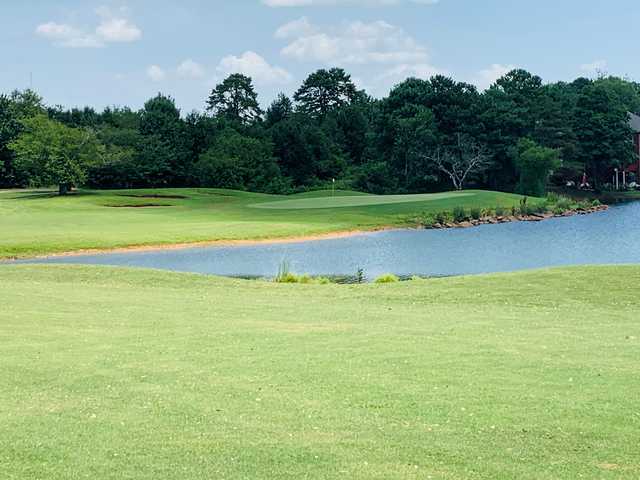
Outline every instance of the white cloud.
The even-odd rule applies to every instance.
[[[281,26],[275,33],[275,38],[285,39],[302,37],[312,35],[316,33],[316,28],[312,25],[307,17],[300,17],[302,18],[290,22]]]
[[[49,22],[44,24],[39,25],[36,29],[36,34],[44,36],[53,39],[58,40],[62,40],[76,36],[80,35],[80,32],[69,25],[65,24],[59,24],[55,22]]]
[[[100,22],[93,30],[77,27],[69,24],[59,23],[51,21],[37,26],[35,32],[39,36],[49,39],[57,46],[69,48],[98,48],[103,47],[110,43],[125,43],[137,41],[142,37],[142,31],[126,17],[127,13],[124,9],[114,12],[106,7],[101,7],[96,10],[96,14],[100,17]]]
[[[517,67],[514,65],[493,64],[485,69],[479,71],[475,78],[471,81],[478,87],[479,90],[485,90],[491,86],[497,80]]]
[[[68,48],[97,48],[102,47],[105,45],[96,35],[88,34],[79,29],[67,24],[61,24],[54,22],[47,22],[36,27],[36,34],[44,38],[51,40],[55,45]]]
[[[304,17],[279,27],[276,36],[289,39],[289,44],[284,47],[281,52],[283,56],[301,61],[321,62],[327,64],[366,64],[371,63],[402,64],[425,63],[428,59],[427,49],[416,41],[401,28],[382,21],[376,21],[368,23],[357,21],[345,23],[336,28],[320,28],[313,25]]]
[[[196,79],[204,77],[205,73],[205,68],[200,64],[191,59],[187,59],[178,66],[176,70],[179,76],[185,78],[189,78]]]
[[[154,82],[159,82],[163,81],[166,77],[166,73],[162,68],[157,65],[151,65],[147,70],[147,76]]]
[[[580,69],[585,72],[592,74],[603,72],[607,67],[607,60],[596,60],[590,63],[580,65]]]
[[[327,6],[370,6],[374,7],[389,6],[396,6],[405,3],[413,4],[432,5],[438,3],[440,0],[262,0],[262,4],[272,7],[280,8],[281,7],[304,7]]]
[[[136,26],[132,24],[126,19],[113,18],[105,21],[98,26],[96,30],[97,34],[106,42],[132,42],[138,40],[142,35],[141,31]]]
[[[293,80],[290,73],[284,69],[279,67],[270,65],[262,56],[252,51],[248,51],[239,56],[230,55],[223,58],[220,62],[217,68],[218,72],[226,75],[236,73],[241,73],[251,77],[258,84],[286,84]]]

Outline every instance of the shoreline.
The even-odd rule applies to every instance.
[[[234,247],[276,244],[287,244],[339,239],[387,231],[399,230],[412,227],[394,226],[382,226],[369,229],[347,230],[307,235],[254,239],[224,239],[160,244],[136,245],[122,247],[92,248],[25,256],[0,258],[0,263],[8,263],[16,261],[35,260],[50,258],[59,258],[90,255],[97,255],[119,253],[164,251],[169,250],[180,250],[203,247]]]
[[[553,213],[549,212],[524,215],[511,215],[483,217],[478,219],[469,219],[459,222],[436,223],[431,225],[422,225],[421,228],[431,230],[459,228],[470,228],[482,225],[492,225],[517,222],[538,222],[554,218],[564,218],[581,215],[587,215],[602,212],[609,210],[609,205],[600,205],[587,208],[570,209],[560,213]]]
[[[485,217],[477,220],[473,219],[460,222],[449,222],[442,224],[427,225],[413,224],[375,227],[368,229],[347,230],[307,235],[254,239],[229,239],[142,245],[136,245],[121,247],[94,248],[66,251],[55,253],[0,258],[0,263],[9,263],[17,261],[39,260],[50,258],[62,258],[93,255],[101,255],[137,252],[159,252],[169,250],[183,250],[202,247],[235,247],[300,243],[347,238],[375,233],[408,229],[437,230],[461,228],[471,228],[483,225],[492,225],[516,222],[537,222],[550,219],[592,214],[609,210],[608,204],[586,209],[568,210],[561,214],[550,213],[526,215],[512,215]]]

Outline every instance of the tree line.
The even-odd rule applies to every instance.
[[[70,109],[48,106],[38,94],[28,89],[0,96],[0,188],[58,185],[62,194],[75,186],[102,188],[177,187],[215,187],[275,193],[285,193],[323,187],[335,181],[338,186],[376,193],[404,193],[436,191],[473,186],[540,196],[551,182],[580,181],[584,175],[598,188],[605,187],[612,169],[624,167],[634,160],[628,112],[640,112],[640,84],[614,76],[544,84],[540,77],[519,69],[508,72],[483,93],[470,84],[440,75],[427,79],[410,78],[394,87],[386,98],[376,99],[356,87],[344,69],[320,69],[309,76],[291,98],[281,93],[264,112],[250,77],[233,73],[212,90],[203,113],[195,111],[183,116],[171,97],[158,93],[138,111],[125,107]]]

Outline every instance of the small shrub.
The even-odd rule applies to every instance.
[[[495,213],[497,217],[504,216],[506,213],[506,209],[502,206],[497,206],[495,209]]]
[[[310,284],[315,283],[315,280],[308,274],[306,274],[299,277],[298,278],[298,283],[303,284]]]
[[[542,214],[546,213],[548,210],[548,206],[546,202],[537,202],[533,207],[533,213],[537,213]]]
[[[436,222],[434,215],[430,214],[425,214],[425,215],[422,219],[422,225],[427,228],[431,228]]]
[[[374,283],[378,284],[382,284],[395,283],[399,282],[401,280],[396,275],[390,274],[384,274],[376,279]]]
[[[298,283],[300,282],[300,278],[296,275],[292,273],[288,272],[282,275],[279,275],[273,280],[277,283],[284,283],[291,284]]]
[[[546,199],[548,204],[552,205],[557,203],[561,196],[554,192],[550,192],[549,194],[548,192]]]
[[[325,285],[333,283],[330,278],[324,277],[319,277],[315,279],[316,283],[320,285]]]
[[[527,215],[529,214],[528,197],[524,196],[526,197],[521,198],[520,201],[519,211],[521,215]]]
[[[594,199],[593,201],[592,199],[591,206],[594,207],[598,207],[602,205],[602,204],[599,199]]]
[[[362,268],[358,268],[356,272],[355,279],[356,283],[361,284],[365,282],[365,278],[364,271]]]
[[[434,217],[436,223],[443,224],[447,223],[447,219],[448,220],[446,212],[437,212]]]
[[[497,215],[496,211],[490,208],[486,208],[482,210],[482,216],[485,217],[493,217],[491,216]]]
[[[561,209],[565,211],[570,209],[572,205],[572,200],[566,197],[562,196],[560,197],[559,197],[556,203],[556,207]]]
[[[277,274],[274,280],[277,283],[296,283],[291,281],[294,276],[290,272],[290,266],[288,261],[284,260],[279,264]]]
[[[470,214],[471,218],[475,220],[479,220],[482,216],[482,211],[480,208],[474,207],[472,209],[471,207]]]
[[[554,215],[562,215],[566,210],[563,209],[557,206],[555,206],[552,211]]]
[[[465,221],[469,218],[468,217],[464,208],[459,206],[455,206],[453,210],[453,220],[456,222],[461,222]]]
[[[511,214],[512,216],[516,216],[518,213],[518,208],[516,206],[512,206],[511,209]]]

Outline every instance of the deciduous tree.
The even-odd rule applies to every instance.
[[[71,128],[48,118],[43,113],[22,121],[24,129],[17,139],[10,144],[10,148],[14,151],[16,157],[15,164],[17,170],[24,172],[32,186],[48,186],[54,184],[58,185],[60,196],[68,193],[72,186],[80,184],[85,180],[88,166],[97,161],[102,149],[94,133],[89,130]]]
[[[541,146],[532,140],[524,138],[520,140],[516,148],[516,165],[519,176],[519,181],[516,190],[521,194],[541,197],[546,193],[547,185],[550,174],[556,169],[560,167],[561,162],[558,150],[553,149]]]

